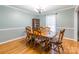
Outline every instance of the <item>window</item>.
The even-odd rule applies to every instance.
[[[49,27],[51,28],[49,29],[53,32],[56,32],[56,15],[47,15],[46,18],[46,26]]]

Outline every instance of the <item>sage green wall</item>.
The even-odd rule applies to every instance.
[[[21,27],[25,27],[29,25],[31,26],[32,24],[32,18],[39,18],[40,20],[40,26],[46,26],[46,16],[44,15],[35,15],[37,16],[29,14],[23,12],[16,9],[11,8],[6,6],[0,5],[0,42],[2,42],[15,38],[22,36],[26,35],[25,34],[24,30],[25,32],[25,28],[20,28]],[[58,12],[57,17],[57,31],[59,31],[61,26],[68,28],[74,28],[74,9],[70,9],[60,12]],[[74,30],[72,29],[66,29],[65,36],[70,38],[74,38]],[[9,29],[7,28],[17,28],[19,29]],[[8,29],[8,30],[4,30],[7,29]]]
[[[64,27],[66,29],[65,33],[65,37],[66,37],[74,39],[74,9],[73,8],[71,9],[65,10],[61,12],[60,11],[57,15],[57,31],[61,28],[59,27]]]
[[[16,9],[11,8],[6,6],[0,5],[0,42],[2,42],[15,38],[22,36],[26,35],[25,34],[24,30],[25,32],[25,28],[20,28],[21,27],[25,27],[30,25],[31,27],[32,23],[32,18],[35,18],[36,16],[22,12]],[[8,29],[10,28],[17,28],[19,29]],[[27,11],[27,10],[26,9],[26,11]],[[8,30],[5,30],[6,29]]]
[[[61,26],[69,28],[74,28],[74,9],[69,9],[58,13],[57,16],[57,27],[61,27]]]
[[[59,32],[60,28],[61,27],[65,27],[66,31],[65,32],[65,37],[71,38],[74,39],[74,8],[70,9],[64,10],[57,12],[58,13],[57,16],[56,22],[57,32]],[[45,25],[46,27],[46,16],[45,15],[41,15],[39,18],[41,19],[41,24]],[[52,15],[53,13],[51,12],[55,12],[53,11],[50,12],[52,13],[48,15]]]
[[[28,25],[30,25],[31,27],[32,22],[32,18],[35,16],[31,15],[30,15],[26,13],[24,13],[15,9],[7,7],[8,6],[0,6],[0,29],[3,28],[7,28],[20,27],[24,27]]]

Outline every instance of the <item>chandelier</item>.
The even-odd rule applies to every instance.
[[[44,7],[37,6],[39,7],[34,9],[36,10],[35,11],[39,14],[40,14],[46,10]]]

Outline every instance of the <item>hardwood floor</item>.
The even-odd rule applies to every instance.
[[[69,39],[64,39],[63,41],[63,45],[65,54],[78,54],[79,53],[79,49],[78,51],[79,47],[78,44],[79,46],[79,42],[74,41]]]
[[[45,54],[45,52],[40,52],[28,46],[26,46],[26,43],[25,38],[22,38],[22,39],[11,41],[13,42],[9,42],[4,44],[0,44],[0,54]],[[79,42],[73,41],[65,38],[63,41],[64,53],[65,54],[79,54],[79,49],[78,51],[79,47]]]

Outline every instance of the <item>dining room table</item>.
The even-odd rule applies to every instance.
[[[56,34],[56,32],[50,31],[45,33],[41,33],[39,35],[39,32],[38,31],[35,32],[38,32],[38,33],[34,33],[33,31],[29,33],[33,36],[35,36],[35,40],[34,43],[35,43],[34,47],[41,45],[40,46],[47,49],[46,47],[47,47],[49,46],[47,46],[45,41],[48,40],[48,43],[52,43],[50,42],[54,41],[53,38]],[[53,46],[50,47],[51,49],[52,47]],[[42,48],[41,47],[41,49],[42,49]]]
[[[50,53],[56,53],[58,52],[54,50],[55,46],[54,43],[57,42],[58,38],[57,40],[58,36],[59,33],[57,32],[50,31],[46,32],[48,31],[42,32],[38,31],[40,30],[36,30],[32,31],[34,30],[32,29],[29,34],[32,36],[30,37],[34,39],[33,40],[31,38],[31,41],[33,41],[34,44],[32,44],[34,47],[39,49],[38,46],[40,46],[42,50],[47,49],[53,51]],[[54,46],[53,47],[53,45],[54,45]]]

